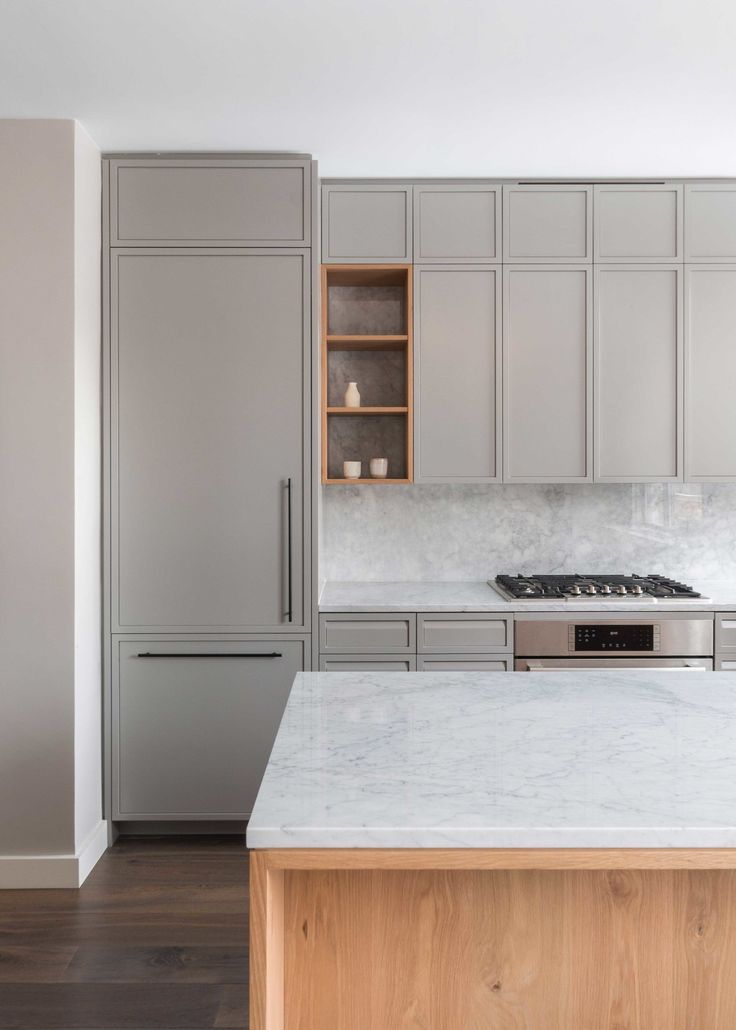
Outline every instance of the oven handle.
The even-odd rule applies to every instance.
[[[553,664],[537,659],[522,659],[525,667],[518,671],[530,672],[551,671],[588,670],[592,668],[625,668],[629,671],[707,671],[705,666],[691,661],[683,658],[681,665],[659,665],[655,660],[638,666],[623,665],[615,659],[559,660],[554,660]],[[581,665],[582,661],[595,664],[589,664]]]

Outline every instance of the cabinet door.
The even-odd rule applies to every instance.
[[[736,380],[736,264],[686,267],[685,281],[685,481],[717,481],[736,480],[736,420],[734,416],[733,385]]]
[[[583,266],[507,266],[504,270],[504,482],[578,482],[591,480],[592,428],[592,303],[591,270]]]
[[[418,671],[452,672],[513,671],[513,658],[494,655],[450,655],[418,656],[417,667]]]
[[[587,263],[592,261],[592,186],[562,185],[532,185],[504,186],[503,259],[505,263]]]
[[[414,263],[477,262],[485,263],[501,261],[501,187],[488,185],[414,186]]]
[[[113,683],[113,819],[246,819],[250,815],[295,675],[305,666],[303,641],[242,641],[126,639],[118,641]]]
[[[595,477],[599,480],[632,482],[637,481],[675,480],[682,477],[682,269],[675,265],[645,266],[604,266],[597,269],[595,275],[595,433]]]
[[[303,624],[304,422],[306,411],[304,375],[309,262],[304,252],[178,251],[114,251],[112,293],[112,383],[113,627],[119,630],[244,631],[270,628],[288,631]]]
[[[369,185],[362,186],[330,185],[322,188],[322,261],[326,263],[411,263],[412,206],[410,186]]]
[[[615,263],[628,262],[637,263],[682,261],[683,220],[682,205],[683,189],[681,185],[620,184],[594,186],[594,261],[601,263]]]
[[[388,672],[405,672],[416,671],[416,657],[412,655],[404,657],[395,654],[385,655],[366,654],[366,655],[349,654],[336,656],[326,655],[320,655],[320,671],[335,672],[358,672],[365,671]]]
[[[685,262],[724,263],[736,262],[736,183],[724,184],[699,184],[685,186]]]
[[[464,266],[435,266],[415,269],[415,482],[494,482],[500,479],[501,270],[492,267]]]

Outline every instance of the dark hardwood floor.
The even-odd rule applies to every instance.
[[[248,899],[247,888],[247,854],[243,837],[190,837],[186,838],[136,838],[121,840],[107,852],[80,890],[0,891],[0,1030],[224,1030],[247,1028]]]

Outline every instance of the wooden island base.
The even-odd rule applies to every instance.
[[[251,852],[251,1030],[709,1030],[736,1029],[736,849],[488,850],[282,849]]]

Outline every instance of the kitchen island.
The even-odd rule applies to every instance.
[[[297,677],[247,832],[251,856],[251,1030],[387,1030],[391,1028],[575,1030],[610,1027],[712,1030],[736,1026],[736,762],[736,674],[606,671],[517,675],[490,673],[302,673]]]

